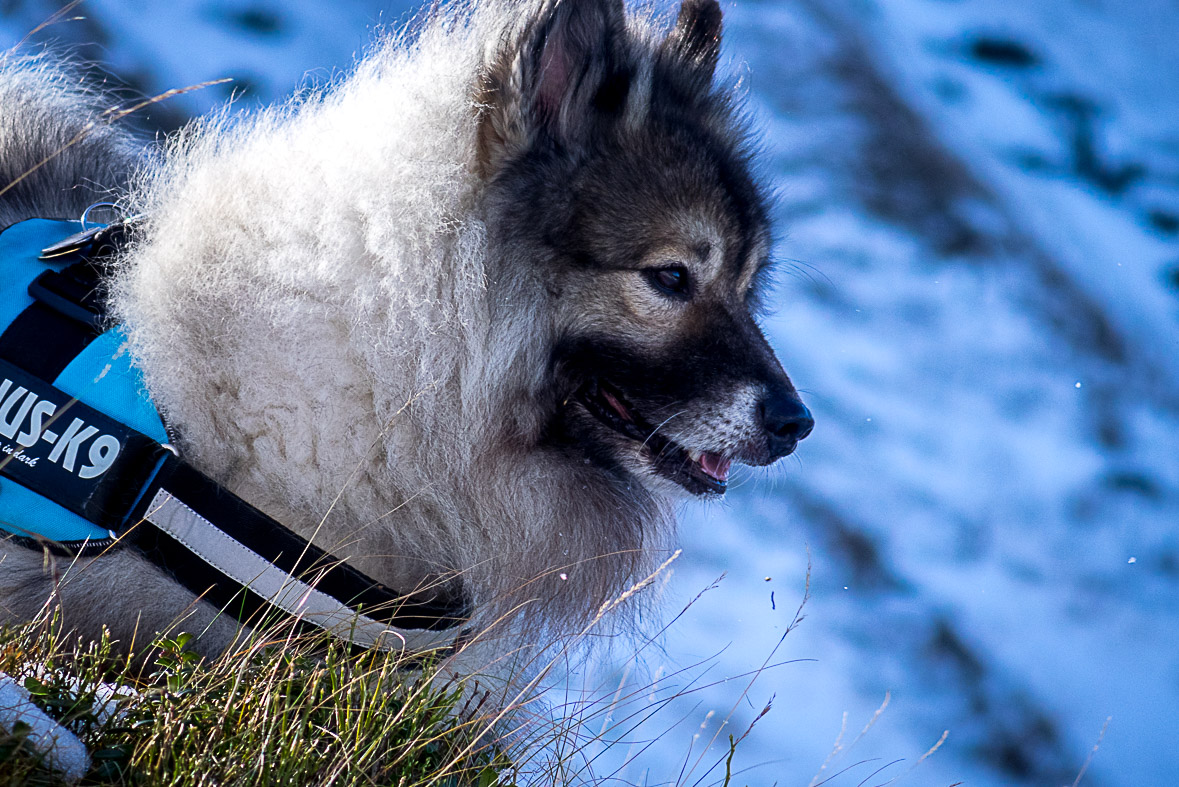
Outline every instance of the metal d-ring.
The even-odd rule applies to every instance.
[[[87,207],[83,212],[80,218],[80,222],[84,232],[88,229],[87,224],[90,213],[97,208],[108,208],[118,212],[120,207],[115,203],[109,202],[97,202]]]

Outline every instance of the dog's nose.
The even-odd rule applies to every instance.
[[[761,404],[764,427],[767,433],[770,451],[773,458],[777,459],[788,455],[794,451],[798,442],[808,436],[814,428],[814,420],[811,413],[794,392],[789,394],[772,394]]]

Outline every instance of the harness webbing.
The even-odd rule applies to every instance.
[[[54,380],[70,362],[102,333],[93,322],[66,316],[70,309],[76,310],[78,318],[82,316],[82,307],[68,301],[65,295],[50,288],[54,282],[72,283],[80,288],[79,277],[94,269],[85,263],[78,262],[59,273],[48,269],[30,285],[30,295],[36,299],[0,335],[0,358],[44,380]],[[97,282],[93,282],[87,291],[92,293]]]
[[[0,475],[105,529],[112,536],[69,545],[70,551],[94,554],[131,544],[191,591],[250,625],[274,621],[279,614],[330,632],[364,648],[421,651],[456,645],[453,629],[466,621],[465,604],[439,593],[406,597],[384,586],[302,538],[185,462],[174,450],[49,384],[101,333],[108,320],[102,296],[103,261],[127,230],[121,224],[72,236],[44,251],[43,258],[76,260],[60,271],[46,270],[27,289],[33,300],[0,335],[0,436],[14,441],[0,458]],[[8,525],[16,542],[39,549],[47,544],[30,525]]]

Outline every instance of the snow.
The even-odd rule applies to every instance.
[[[1179,418],[1179,32],[1179,9],[1170,0],[1032,0],[1019,4],[994,0],[744,0],[726,5],[729,66],[747,84],[765,143],[766,172],[778,195],[781,270],[767,330],[818,422],[797,456],[770,472],[735,471],[726,503],[684,508],[684,554],[664,594],[669,617],[728,572],[627,669],[626,648],[582,680],[612,696],[624,671],[633,689],[661,676],[657,698],[694,686],[628,738],[661,738],[651,747],[617,744],[592,769],[637,784],[695,783],[774,696],[774,706],[736,750],[734,785],[806,784],[818,773],[846,722],[846,747],[889,695],[888,705],[865,735],[821,770],[832,784],[1071,785],[1109,721],[1083,785],[1164,785],[1179,778]],[[415,11],[410,2],[143,2],[86,0],[87,23],[56,24],[48,32],[67,41],[101,41],[81,50],[148,94],[226,76],[245,77],[244,103],[269,101],[347,67],[368,40],[367,26]],[[52,10],[28,1],[7,5],[0,28],[14,42]],[[176,115],[205,111],[226,99],[228,87],[181,96]],[[803,598],[809,564],[810,592],[801,623],[782,639]],[[719,731],[700,767],[691,765]],[[915,764],[949,730],[939,750]],[[700,783],[719,782],[723,765]]]

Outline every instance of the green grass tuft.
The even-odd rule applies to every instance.
[[[523,688],[490,677],[483,689],[475,678],[443,680],[435,663],[378,651],[360,652],[325,633],[301,638],[290,635],[291,625],[251,635],[222,656],[209,660],[188,649],[191,635],[163,636],[135,659],[126,658],[106,634],[96,643],[66,633],[56,612],[32,622],[0,628],[0,671],[23,685],[39,708],[75,734],[89,752],[90,766],[82,785],[170,787],[250,785],[402,787],[481,787],[627,785],[628,763],[670,730],[647,732],[650,720],[678,700],[724,681],[700,682],[709,660],[646,681],[627,678],[655,637],[637,642],[616,684],[568,686],[564,704],[551,705],[542,698],[547,680],[558,680],[563,659],[577,665],[576,647],[604,615],[650,584],[666,565],[601,610],[579,638],[541,653],[552,661],[525,669]],[[761,665],[744,676],[747,686],[726,714],[707,714],[679,763],[668,763],[669,787],[742,787],[745,769],[734,769],[736,749],[771,708],[768,702],[739,735],[729,724],[760,674],[777,666],[773,659],[789,633],[800,624],[809,593],[808,585],[792,622]],[[46,754],[32,747],[28,729],[0,730],[0,786],[65,785]],[[626,759],[602,756],[621,747]]]
[[[36,704],[77,735],[89,750],[92,764],[83,785],[364,785],[469,787],[508,787],[515,784],[513,764],[498,743],[491,724],[470,709],[479,705],[457,684],[438,685],[430,665],[410,671],[405,662],[376,651],[353,656],[343,644],[326,639],[262,642],[211,661],[185,649],[190,637],[182,635],[157,641],[147,667],[114,656],[109,638],[90,644],[62,636],[55,619],[0,630],[0,670],[24,684]],[[61,779],[28,743],[25,729],[0,734],[0,785],[60,785]],[[117,687],[112,698],[103,685]]]

